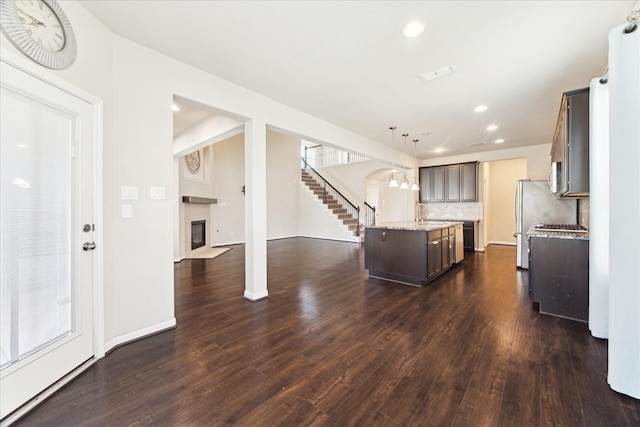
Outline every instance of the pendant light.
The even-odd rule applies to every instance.
[[[414,182],[411,188],[411,190],[415,191],[419,191],[421,189],[420,188],[416,181],[416,176],[414,173]],[[419,140],[417,139],[415,139],[413,140],[414,144],[414,157],[417,161],[417,144]]]
[[[401,189],[408,189],[409,187],[409,182],[407,178],[406,174],[405,172],[401,181],[400,188]],[[404,133],[406,134],[401,135],[404,137],[404,159],[403,164],[404,162],[404,166],[406,169],[406,141],[408,134]]]
[[[392,166],[392,170],[388,185],[391,189],[392,188],[398,187],[398,183],[396,179],[394,174],[395,164],[393,160],[394,158],[393,148],[394,144],[394,132],[396,128],[395,126],[391,126],[389,129],[391,130],[391,150]]]

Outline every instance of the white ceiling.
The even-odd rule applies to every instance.
[[[409,139],[418,139],[418,157],[425,158],[548,143],[553,138],[562,92],[588,86],[591,78],[601,76],[607,64],[607,38],[612,27],[625,24],[627,15],[637,6],[635,1],[229,1],[113,1],[94,0],[81,2],[86,8],[116,34],[374,140],[390,145],[389,125],[398,126],[396,144],[401,142],[400,133],[410,133]],[[417,75],[453,64],[455,71],[450,75],[424,84]],[[416,19],[426,25],[423,35],[409,39],[402,35],[403,26]],[[478,103],[489,106],[485,113],[473,112]],[[494,123],[499,128],[491,132],[485,128]],[[492,143],[497,137],[506,140],[500,145]],[[438,146],[446,151],[438,155],[433,152]],[[484,141],[485,145],[469,146]]]

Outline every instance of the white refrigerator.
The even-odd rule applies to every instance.
[[[574,199],[558,199],[550,190],[549,183],[544,181],[518,180],[516,189],[514,207],[516,227],[517,253],[516,266],[527,270],[529,263],[527,233],[531,226],[538,224],[578,224],[578,202]]]

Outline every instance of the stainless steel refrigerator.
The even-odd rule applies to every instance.
[[[551,191],[547,181],[518,180],[516,190],[514,208],[515,213],[517,248],[517,267],[528,269],[529,263],[527,233],[531,226],[542,223],[547,224],[578,224],[578,202],[574,199],[558,199]]]

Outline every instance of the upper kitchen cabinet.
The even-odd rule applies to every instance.
[[[450,165],[445,168],[446,172],[445,177],[446,180],[445,185],[446,190],[445,197],[446,202],[460,202],[460,165],[455,165]]]
[[[431,167],[421,167],[419,172],[420,182],[420,201],[424,203],[429,202],[473,202],[477,201],[477,162],[469,163],[448,165]]]
[[[420,167],[419,170],[419,188],[420,186],[419,195],[419,200],[422,202],[431,201],[431,189],[433,173],[432,168]]]
[[[552,167],[550,182],[552,191],[559,197],[584,197],[589,195],[589,88],[564,93],[563,96],[551,151]]]
[[[437,167],[423,167],[419,168],[420,194],[420,200],[423,202],[427,201],[430,202],[445,202],[445,194],[444,190],[445,186],[445,168],[441,166]]]
[[[477,200],[478,165],[475,161],[474,163],[466,163],[460,165],[461,182],[460,185],[460,202],[476,202]]]

